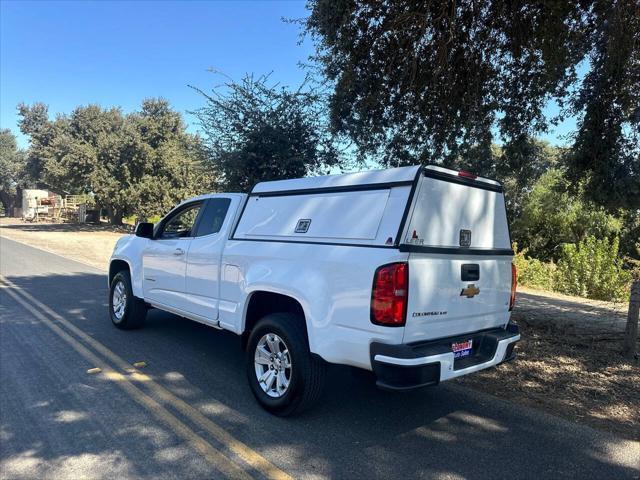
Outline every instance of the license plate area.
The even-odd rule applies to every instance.
[[[468,357],[472,355],[473,351],[473,339],[463,341],[459,342],[455,342],[451,344],[451,348],[454,355],[454,359],[458,359]]]

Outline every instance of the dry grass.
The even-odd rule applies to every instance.
[[[627,360],[620,355],[622,339],[612,337],[604,339],[587,336],[568,335],[548,327],[535,327],[527,323],[526,318],[519,318],[518,322],[521,328],[522,339],[517,348],[518,358],[513,362],[460,379],[459,383],[517,403],[540,409],[575,422],[586,424],[632,440],[640,440],[640,365],[638,360]]]
[[[16,240],[66,257],[92,266],[102,270],[107,270],[108,262],[116,242],[128,230],[123,227],[116,227],[107,225],[26,223],[18,219],[8,218],[0,218],[0,237]]]

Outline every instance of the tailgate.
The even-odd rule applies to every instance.
[[[457,172],[437,167],[428,167],[418,182],[399,249],[409,252],[409,278],[407,318],[404,343],[442,338],[505,325],[508,321],[511,286],[511,268],[512,254],[503,192],[500,184],[492,180],[479,178],[465,172]]]
[[[503,256],[491,257],[476,257],[415,253],[411,253],[409,259],[409,298],[404,338],[404,343],[442,338],[505,325],[509,319],[509,303],[511,288],[511,258]],[[462,280],[462,278],[474,278],[477,270],[478,280]]]

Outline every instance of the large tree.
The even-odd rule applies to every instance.
[[[131,192],[137,208],[135,213],[142,217],[150,217],[167,211],[179,201],[194,195],[211,191],[215,187],[213,169],[206,156],[200,137],[187,133],[181,114],[171,109],[167,101],[151,99],[143,102],[141,111],[132,113],[128,118],[138,140],[144,147],[140,153],[145,159],[135,190]]]
[[[492,145],[491,169],[484,170],[492,177],[500,179],[505,189],[505,199],[510,219],[516,219],[521,215],[524,201],[533,188],[540,177],[552,168],[561,166],[564,150],[558,147],[554,147],[545,141],[525,137],[516,142],[502,146]],[[469,166],[464,164],[461,166],[473,170],[477,163]]]
[[[618,207],[640,210],[640,0],[618,0],[611,2],[595,2],[596,21],[589,35],[590,48],[588,59],[591,67],[575,96],[571,97],[571,112],[578,117],[578,130],[575,136],[575,142],[567,158],[569,166],[568,176],[575,181],[580,180],[589,196],[599,203],[613,209]]]
[[[95,195],[96,203],[106,209],[111,223],[120,224],[124,216],[135,214],[141,218],[163,213],[176,203],[188,196],[208,190],[212,184],[211,175],[204,169],[202,149],[198,138],[187,133],[180,114],[172,110],[167,102],[161,99],[144,100],[140,111],[125,116],[119,108],[104,109],[96,105],[78,107],[70,115],[60,115],[51,122],[46,115],[46,108],[21,106],[21,128],[32,139],[29,152],[30,164],[34,174],[52,187],[77,193],[89,193]],[[44,117],[35,114],[44,111]]]
[[[332,167],[340,164],[340,157],[326,126],[326,116],[323,110],[321,95],[312,88],[301,87],[294,90],[269,83],[268,76],[255,77],[248,74],[240,83],[231,80],[209,93],[196,89],[205,98],[205,105],[194,112],[202,128],[209,157],[215,166],[221,188],[247,192],[259,181],[300,177],[315,172],[326,172]]]
[[[5,213],[10,214],[15,204],[16,196],[18,190],[24,183],[25,179],[24,156],[24,152],[18,148],[15,135],[8,129],[2,129],[0,132],[0,201],[4,207]]]
[[[54,123],[49,121],[48,114],[48,107],[44,103],[38,102],[31,105],[21,104],[17,107],[19,115],[18,125],[22,133],[30,138],[30,147],[26,153],[26,164],[25,168],[28,178],[35,183],[42,181],[44,159],[46,155],[46,150],[55,135],[53,131]]]
[[[585,192],[612,209],[625,203],[638,205],[636,193],[639,185],[637,140],[640,51],[639,0],[550,0],[428,1],[406,0],[309,0],[310,14],[303,24],[316,43],[316,60],[335,87],[330,103],[331,123],[335,132],[348,134],[363,155],[373,154],[387,165],[435,162],[456,166],[472,163],[473,170],[481,174],[492,173],[491,148],[497,134],[504,145],[502,171],[526,173],[532,150],[531,137],[548,128],[550,121],[543,112],[549,100],[556,100],[562,112],[582,117],[572,160],[579,178],[589,176],[590,184],[600,187]],[[630,192],[627,197],[607,193],[604,185]],[[588,69],[586,79],[577,74],[580,66]]]

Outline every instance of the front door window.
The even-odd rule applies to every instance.
[[[161,232],[158,238],[165,239],[171,239],[189,237],[193,237],[193,229],[202,204],[197,204],[179,211],[171,217],[165,222]]]

